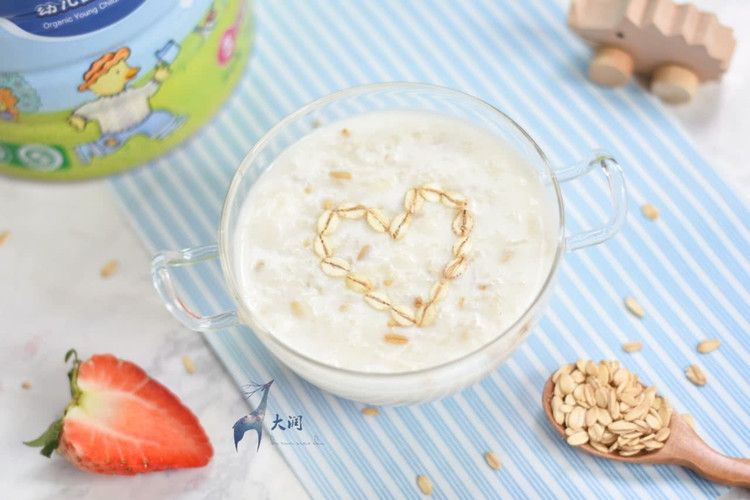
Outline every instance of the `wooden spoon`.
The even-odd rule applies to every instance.
[[[712,448],[701,439],[683,417],[674,410],[670,420],[670,434],[662,448],[653,451],[640,453],[633,456],[625,457],[615,453],[604,453],[597,450],[587,443],[576,447],[598,457],[629,463],[654,464],[667,464],[678,465],[692,469],[699,475],[711,481],[725,485],[746,488],[750,488],[750,459],[728,457],[718,452]],[[555,422],[551,406],[551,401],[553,397],[554,383],[550,377],[544,388],[542,396],[542,403],[547,417],[554,427],[562,436],[566,437],[563,426]]]

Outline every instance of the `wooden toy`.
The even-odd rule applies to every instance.
[[[589,77],[601,85],[612,87],[624,84],[634,72],[651,78],[650,90],[666,102],[681,103],[690,100],[699,82],[718,80],[728,68],[736,42],[731,28],[719,24],[716,14],[700,11],[692,4],[677,5],[671,0],[573,0],[568,17],[568,25],[586,41],[594,45],[596,49],[589,66]]]

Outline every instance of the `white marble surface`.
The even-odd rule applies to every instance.
[[[0,178],[0,228],[12,231],[10,238],[0,249],[0,471],[1,498],[16,499],[76,498],[91,500],[139,499],[304,498],[304,489],[266,435],[259,453],[255,452],[252,435],[240,443],[239,452],[235,452],[231,427],[235,421],[249,410],[224,369],[198,334],[184,329],[168,314],[151,284],[149,273],[150,256],[118,207],[107,181],[63,185],[36,184]],[[129,477],[98,476],[79,471],[59,456],[46,459],[20,442],[34,438],[59,416],[70,398],[63,355],[72,346],[84,357],[105,351],[135,362],[177,394],[196,413],[207,432],[216,452],[213,461],[205,468]],[[106,279],[100,278],[99,269],[112,258],[120,261],[120,271]],[[180,357],[187,354],[195,360],[196,374],[186,372]],[[27,391],[20,387],[25,380],[33,384]]]
[[[199,336],[180,327],[165,310],[152,287],[148,271],[150,257],[118,207],[106,180],[58,186],[0,178],[0,231],[9,230],[12,236],[0,249],[0,481],[2,498],[22,499],[55,498],[107,499],[302,498],[307,494],[275,448],[266,441],[257,455],[251,445],[234,452],[230,427],[248,408],[223,368]],[[20,442],[35,437],[57,418],[69,399],[63,353],[75,346],[83,356],[106,351],[136,362],[180,396],[197,414],[214,444],[215,457],[207,468],[128,477],[97,476],[78,471],[57,455],[49,461]],[[745,0],[699,0],[698,5],[715,10],[723,21],[733,24],[740,39],[732,68],[721,85],[711,84],[702,87],[691,105],[669,109],[716,168],[750,204],[747,131],[750,127],[750,34],[750,3]],[[100,278],[99,269],[112,258],[120,262],[119,272],[107,279]],[[185,371],[180,356],[192,355],[198,371],[191,375]],[[25,380],[33,385],[27,390],[20,388]]]

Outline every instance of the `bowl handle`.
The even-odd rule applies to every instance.
[[[588,173],[596,167],[601,167],[607,177],[610,191],[612,214],[608,221],[601,227],[587,230],[578,234],[566,236],[565,243],[567,251],[573,251],[590,246],[599,244],[613,237],[623,226],[627,211],[627,194],[623,172],[618,162],[606,151],[598,149],[592,151],[586,158],[574,164],[554,169],[555,177],[560,184],[580,177]]]
[[[177,251],[162,251],[156,254],[152,261],[151,270],[152,280],[157,291],[174,317],[187,327],[196,331],[209,331],[227,328],[238,324],[238,317],[236,311],[229,311],[209,316],[204,316],[190,310],[180,296],[175,288],[171,268],[173,267],[189,265],[214,259],[218,256],[218,246],[214,244]]]

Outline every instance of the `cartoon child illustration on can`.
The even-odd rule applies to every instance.
[[[9,88],[0,88],[0,119],[7,121],[13,121],[17,120],[19,113],[18,109],[16,107],[17,99]]]
[[[200,23],[195,27],[193,31],[201,35],[204,40],[209,36],[216,24],[217,14],[217,10],[213,2],[208,11]]]
[[[18,122],[24,113],[33,113],[39,110],[41,105],[41,101],[35,89],[18,73],[0,72],[0,120],[8,122]]]
[[[82,104],[67,120],[76,130],[83,130],[89,121],[97,121],[102,135],[95,141],[74,146],[81,163],[87,164],[95,157],[102,157],[117,151],[133,136],[143,134],[153,139],[163,139],[185,122],[186,116],[179,116],[167,110],[152,110],[149,100],[157,91],[170,74],[169,68],[164,63],[157,66],[152,79],[139,87],[134,87],[127,85],[141,69],[126,64],[131,51],[125,46],[116,51],[105,54],[91,64],[90,68],[83,76],[84,81],[77,89],[82,92],[88,90],[99,96],[96,100]]]

